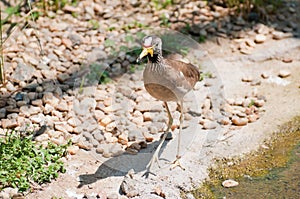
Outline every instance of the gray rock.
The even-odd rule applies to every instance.
[[[205,119],[201,122],[201,123],[203,127],[203,129],[215,129],[217,127],[217,123],[216,122]]]
[[[75,114],[81,115],[82,116],[91,115],[93,109],[94,110],[96,106],[96,104],[97,104],[95,99],[93,98],[85,98],[79,102],[78,100],[74,100],[74,110]]]
[[[36,70],[31,66],[27,65],[23,63],[18,63],[18,64],[14,72],[11,77],[14,82],[16,82],[27,81],[31,79],[34,74]]]
[[[102,142],[104,139],[104,135],[103,137],[102,131],[101,131],[98,129],[96,129],[96,130],[92,132],[92,134],[95,140],[96,139],[99,143]]]
[[[111,152],[112,156],[117,156],[122,154],[123,152],[124,154],[124,150],[122,149],[122,145],[118,143],[116,143],[112,145],[110,149],[110,154]]]
[[[134,128],[132,129],[128,129],[129,131],[128,136],[128,140],[131,141],[141,141],[145,140],[144,136],[141,130],[140,130],[136,128],[134,130]]]
[[[6,108],[1,108],[0,111],[0,119],[7,117],[6,116]]]

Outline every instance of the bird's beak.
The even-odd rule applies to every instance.
[[[136,61],[139,62],[141,59],[149,54],[150,54],[152,58],[153,56],[153,47],[143,47],[143,50],[139,56]]]

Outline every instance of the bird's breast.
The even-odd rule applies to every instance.
[[[170,78],[170,74],[167,74],[168,70],[167,70],[163,67],[149,63],[146,67],[143,74],[144,81],[144,85],[149,94],[155,98],[162,101],[180,101],[184,96],[190,89],[186,89],[183,85],[179,85],[174,76],[174,78]]]

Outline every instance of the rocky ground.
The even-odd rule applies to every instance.
[[[68,148],[69,154],[65,160],[67,167],[67,173],[62,175],[53,183],[39,187],[25,198],[49,198],[53,197],[74,198],[180,198],[180,191],[188,191],[198,186],[208,175],[207,169],[212,165],[214,159],[241,154],[254,150],[262,144],[280,124],[299,114],[300,41],[298,37],[299,33],[299,2],[287,1],[284,7],[273,14],[263,12],[255,13],[257,18],[267,20],[269,23],[248,22],[240,17],[230,16],[231,10],[225,7],[208,5],[203,1],[182,2],[165,8],[160,7],[152,1],[118,1],[98,2],[80,1],[76,7],[66,5],[63,10],[56,13],[49,11],[47,16],[42,16],[27,28],[15,30],[4,45],[6,75],[8,80],[6,85],[0,89],[0,131],[3,136],[6,130],[13,128],[21,130],[28,129],[38,130],[46,125],[48,129],[35,139],[45,145],[49,140],[57,144],[64,144],[71,138],[73,145]],[[163,131],[166,127],[167,116],[162,103],[152,98],[143,88],[142,73],[143,65],[135,64],[140,38],[149,33],[159,34],[164,40],[164,48],[167,53],[178,53],[173,58],[191,62],[199,67],[203,72],[203,80],[197,83],[194,90],[186,96],[184,104],[185,119],[181,145],[182,164],[186,170],[179,169],[169,170],[169,162],[174,160],[178,136],[179,114],[176,104],[170,104],[171,111],[174,115],[173,138],[165,144],[160,155],[162,169],[154,168],[157,175],[145,180],[142,176]],[[207,39],[200,44],[190,38],[200,40]],[[189,34],[183,35],[173,30],[182,31]],[[99,77],[103,83],[98,85]],[[11,18],[12,22],[20,19]]]

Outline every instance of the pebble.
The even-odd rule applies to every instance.
[[[44,114],[40,113],[39,114],[31,116],[30,119],[33,123],[39,124],[45,121],[45,117]]]
[[[253,115],[249,115],[248,118],[248,122],[251,123],[252,123],[258,120],[259,118],[260,117],[256,114],[251,114]]]
[[[38,136],[35,138],[35,141],[39,142],[48,141],[49,139],[49,135],[47,134],[43,134]]]
[[[273,31],[272,34],[272,38],[276,40],[280,40],[286,38],[292,37],[292,34],[290,33],[286,33],[279,31]]]
[[[264,100],[255,100],[254,104],[255,106],[260,107],[264,106],[265,102]]]
[[[228,188],[234,187],[239,185],[240,184],[236,181],[229,179],[224,181],[223,180],[222,185],[223,187]]]
[[[292,63],[293,61],[293,59],[291,58],[286,57],[282,59],[282,62],[287,63]]]
[[[72,155],[74,155],[79,151],[79,147],[75,145],[72,145],[67,148],[67,152]]]
[[[43,100],[42,98],[44,104],[48,104],[52,106],[52,107],[56,107],[58,105],[59,101],[59,99],[54,96],[52,92],[45,92],[43,96]]]
[[[220,122],[222,125],[227,125],[231,124],[231,120],[227,117],[225,117],[221,119]]]
[[[265,35],[261,34],[257,34],[255,37],[255,42],[259,44],[265,42],[267,38]]]
[[[48,134],[50,138],[57,138],[61,136],[62,136],[62,132],[53,130],[54,129],[51,129],[47,131],[47,135]]]
[[[247,76],[242,77],[242,81],[245,82],[252,82],[253,81],[253,77],[249,75]]]
[[[128,140],[131,141],[135,141],[144,140],[144,137],[141,131],[137,129],[135,130],[133,129],[129,131],[128,136]]]
[[[116,122],[113,122],[109,123],[107,126],[106,124],[105,130],[109,132],[113,132],[111,131],[115,130],[116,126],[117,128]]]
[[[270,77],[270,74],[267,72],[263,72],[261,75],[262,78],[266,79]]]
[[[215,129],[217,127],[217,123],[213,121],[207,120],[206,119],[201,123],[203,127],[203,129]]]
[[[244,101],[244,98],[238,97],[240,98],[235,99],[235,100],[233,104],[237,106],[242,106]]]
[[[11,92],[13,92],[17,90],[14,86],[9,80],[6,85],[6,89]]]
[[[110,123],[113,121],[111,117],[107,116],[108,117],[104,117],[101,121],[101,125],[103,125],[105,127]]]
[[[77,118],[73,117],[75,118],[71,117],[73,118],[68,119],[67,122],[70,126],[75,127],[81,124],[81,121]]]
[[[72,127],[69,125],[65,123],[55,123],[54,128],[58,131],[62,131],[60,132],[66,133],[71,132],[69,133],[73,132],[73,127]]]
[[[18,123],[16,119],[15,118],[13,119],[3,119],[1,120],[2,126],[4,129],[9,129],[14,128],[18,126]]]
[[[246,39],[245,42],[249,47],[255,47],[256,45],[256,43],[251,39]]]
[[[38,107],[29,105],[30,106],[25,105],[25,106],[20,107],[20,113],[21,113],[26,117],[28,117],[35,114],[37,114],[42,110]]]
[[[6,108],[1,108],[0,111],[0,119],[7,117],[6,116]]]
[[[67,111],[69,111],[69,107],[66,101],[62,100],[61,100],[56,107],[56,109],[62,112]]]
[[[285,78],[291,75],[291,72],[287,70],[280,70],[278,76],[282,78]]]
[[[237,126],[243,126],[247,124],[248,123],[248,119],[246,118],[242,118],[235,116],[234,116],[231,121],[232,121],[233,124]]]

